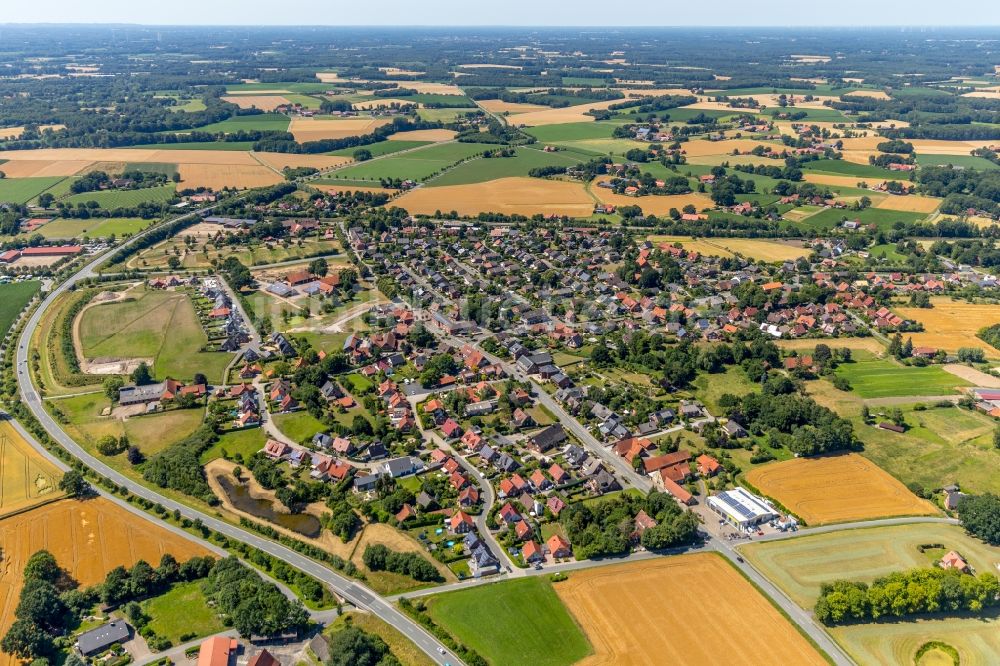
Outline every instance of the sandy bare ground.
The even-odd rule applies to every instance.
[[[946,364],[941,367],[946,371],[979,387],[992,388],[1000,388],[1000,378],[995,375],[988,374],[970,366],[959,364]]]
[[[877,208],[908,212],[927,213],[931,213],[938,209],[941,203],[941,199],[919,195],[895,196],[889,195],[874,206]]]
[[[525,177],[511,177],[473,184],[435,187],[421,187],[410,191],[395,200],[394,205],[407,210],[412,214],[432,214],[438,210],[445,212],[455,211],[460,215],[476,215],[481,212],[515,213],[530,216],[535,214],[586,217],[593,212],[594,201],[585,190],[583,184]]]
[[[255,108],[265,111],[273,111],[278,107],[284,105],[289,105],[290,101],[285,97],[278,95],[265,95],[257,94],[255,95],[244,95],[228,96],[222,97],[223,100],[234,104],[244,109]]]
[[[414,130],[406,132],[398,132],[386,137],[390,140],[425,141],[438,142],[449,141],[454,139],[457,133],[453,130],[441,129],[428,129],[426,130]]]
[[[378,119],[364,118],[330,119],[302,118],[293,118],[288,131],[292,133],[297,141],[304,142],[326,139],[334,139],[367,134],[382,125],[390,123],[390,119],[384,118]]]

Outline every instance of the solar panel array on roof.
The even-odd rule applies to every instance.
[[[716,496],[732,509],[745,519],[752,518],[757,514],[736,500],[728,494],[724,493]]]

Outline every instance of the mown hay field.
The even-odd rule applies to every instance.
[[[455,211],[460,215],[477,215],[481,212],[492,212],[530,216],[537,214],[576,217],[589,217],[593,210],[594,202],[579,183],[523,177],[513,177],[472,184],[435,187],[421,187],[406,193],[394,201],[394,205],[405,209],[412,214],[432,214],[438,210],[445,212]]]
[[[961,347],[974,347],[983,349],[988,357],[995,358],[1000,357],[1000,352],[976,336],[976,332],[982,328],[1000,323],[1000,305],[970,303],[961,301],[953,301],[947,297],[931,297],[932,308],[895,307],[900,316],[923,324],[925,332],[911,333],[914,346],[928,346],[954,353]]]
[[[737,253],[750,258],[771,262],[794,260],[809,254],[809,250],[791,243],[754,239],[732,238],[709,238],[695,239],[685,236],[675,236],[653,235],[646,239],[658,246],[663,243],[673,244],[680,243],[685,249],[710,256],[731,257]]]
[[[119,565],[129,567],[141,558],[155,567],[163,555],[169,553],[181,562],[210,553],[197,544],[146,519],[131,513],[101,497],[85,501],[63,500],[4,519],[0,523],[0,541],[3,545],[3,557],[0,578],[0,634],[5,633],[14,620],[14,614],[22,584],[23,567],[30,556],[40,549],[48,549],[64,569],[84,587],[102,582],[108,571]],[[0,653],[0,666],[12,666],[18,662],[9,655]]]
[[[58,469],[31,447],[9,421],[0,421],[0,516],[5,516],[57,498],[63,495],[56,487],[62,475]]]
[[[225,101],[236,105],[243,109],[256,108],[263,111],[272,111],[280,106],[290,104],[289,100],[283,96],[279,95],[236,95],[226,96],[222,98]]]
[[[908,195],[906,196],[887,196],[875,205],[876,208],[923,213],[931,213],[937,210],[943,200],[937,198],[918,195]]]
[[[938,511],[928,502],[917,497],[902,484],[870,461],[856,454],[849,454],[811,458],[802,457],[757,467],[747,473],[746,480],[764,494],[774,498],[810,525],[814,525],[899,516],[924,515],[937,515]]]
[[[933,641],[943,642],[957,650],[960,664],[995,664],[1000,651],[1000,621],[994,616],[983,619],[970,617],[922,619],[906,622],[868,624],[836,627],[830,630],[831,635],[858,664],[910,664],[915,663],[919,666],[951,666],[954,662],[945,652],[937,651],[924,657],[918,662],[913,661],[922,644]]]
[[[758,570],[779,587],[796,603],[805,609],[811,609],[819,595],[821,583],[839,579],[869,582],[893,572],[919,567],[928,567],[950,550],[957,550],[977,572],[991,571],[1000,558],[1000,549],[989,546],[965,533],[961,527],[944,523],[921,523],[836,531],[777,540],[753,542],[740,546],[739,550]],[[921,550],[921,546],[936,546]]]
[[[436,142],[449,141],[454,139],[456,135],[455,130],[439,129],[429,129],[425,130],[415,130],[395,133],[386,138],[391,141],[409,141]]]
[[[902,365],[893,360],[861,360],[856,362],[840,364],[836,370],[836,374],[847,379],[856,395],[865,399],[914,396],[938,396],[956,393],[959,387],[969,386],[968,382],[943,370],[939,365],[930,365],[923,367]],[[914,346],[921,346],[914,337]]]
[[[662,558],[633,564],[605,566],[571,573],[569,580],[555,585],[556,592],[582,627],[594,648],[594,654],[579,662],[582,666],[648,664],[727,664],[731,665],[784,664],[827,664],[823,657],[772,604],[719,555],[705,553]]]

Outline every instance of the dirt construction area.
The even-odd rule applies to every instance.
[[[22,585],[23,566],[31,555],[41,549],[50,551],[62,567],[84,587],[103,581],[108,571],[119,565],[129,567],[141,558],[156,567],[164,554],[170,553],[180,562],[209,553],[199,545],[156,524],[133,514],[103,498],[84,501],[63,500],[0,520],[0,542],[3,546],[3,558],[0,562],[0,634],[4,634],[14,619],[14,613]],[[12,666],[18,662],[8,655],[0,653],[0,666]]]
[[[937,515],[938,511],[929,503],[917,497],[898,481],[867,459],[853,453],[841,455],[810,458],[801,457],[756,468],[747,473],[747,481],[764,494],[774,498],[810,525],[817,525],[898,516]]]
[[[61,496],[63,495],[56,487],[61,476],[60,471],[34,450],[13,427],[9,421],[0,421],[0,516],[6,516]],[[1,544],[6,550],[6,543]]]
[[[729,666],[771,664],[821,665],[827,662],[777,610],[773,605],[720,556],[706,553],[664,558],[633,564],[607,566],[573,572],[567,581],[555,584],[554,589],[583,629],[594,648],[594,654],[579,662],[580,666],[659,664],[725,664]]]

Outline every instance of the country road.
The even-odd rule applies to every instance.
[[[61,294],[66,292],[78,282],[94,275],[96,270],[107,258],[103,255],[98,255],[49,293],[29,318],[17,342],[16,359],[17,379],[23,402],[52,438],[69,453],[88,467],[138,496],[159,504],[190,519],[200,519],[207,527],[231,538],[251,545],[322,581],[340,596],[360,608],[367,609],[396,628],[438,664],[461,663],[459,659],[445,650],[444,646],[420,626],[362,583],[345,578],[317,562],[281,545],[166,497],[118,472],[85,450],[71,438],[45,410],[30,373],[28,359],[30,342],[45,312]],[[117,247],[116,251],[137,241],[144,234],[138,234]],[[214,206],[189,213],[176,219],[182,219],[212,210]],[[151,521],[155,521],[154,517],[145,515]]]

